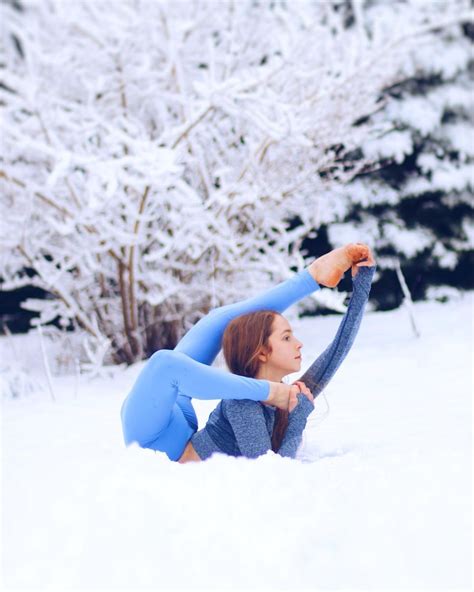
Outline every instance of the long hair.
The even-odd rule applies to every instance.
[[[232,373],[248,377],[255,378],[261,363],[258,359],[258,355],[263,348],[268,354],[272,351],[269,341],[272,330],[272,325],[275,317],[278,313],[272,310],[262,310],[241,315],[232,320],[225,329],[222,342],[224,358],[229,369]],[[281,445],[288,423],[289,414],[287,410],[276,409],[275,418],[271,441],[273,451],[277,452]]]

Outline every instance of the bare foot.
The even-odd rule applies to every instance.
[[[369,251],[368,258],[363,260],[362,262],[354,263],[352,265],[352,272],[351,274],[353,278],[357,275],[359,268],[364,266],[371,267],[376,265],[376,263],[372,252],[369,247]]]
[[[288,385],[284,383],[274,382],[270,382],[270,390],[269,397],[264,401],[262,403],[276,407],[284,410],[288,410],[290,398],[293,394],[295,396],[299,391],[299,387],[292,385]]]
[[[370,254],[370,250],[367,245],[360,243],[351,243],[342,247],[333,250],[315,260],[308,268],[309,271],[318,284],[331,288],[336,287],[346,271],[352,267],[352,265],[368,258]]]

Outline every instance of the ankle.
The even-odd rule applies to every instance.
[[[288,405],[291,387],[285,383],[279,382],[270,382],[270,388],[268,397],[263,403],[282,409],[287,409]]]
[[[320,281],[320,274],[321,268],[320,263],[318,259],[317,259],[311,263],[308,267],[307,269],[310,274],[313,278],[319,285]]]

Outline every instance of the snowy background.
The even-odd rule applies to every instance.
[[[37,339],[21,337],[0,340],[2,359],[28,367],[29,379],[39,387],[27,396],[3,400],[2,419],[3,519],[3,565],[5,586],[50,589],[231,589],[418,589],[422,590],[471,589],[471,500],[472,292],[448,304],[418,303],[414,309],[422,337],[414,337],[406,310],[367,312],[353,350],[322,396],[318,398],[296,461],[270,453],[255,460],[215,455],[206,462],[182,465],[170,462],[164,454],[123,446],[119,417],[120,405],[143,364],[110,370],[110,375],[90,381],[72,376],[52,377],[54,403],[48,389]],[[333,337],[341,316],[295,319],[291,308],[287,316],[303,346],[303,370]],[[195,401],[200,427],[216,403]]]
[[[473,67],[474,14],[470,0],[392,0],[264,1],[46,0],[42,1],[6,0],[0,4],[0,42],[2,126],[0,149],[0,285],[5,293],[24,289],[22,308],[38,323],[83,331],[88,336],[81,360],[97,367],[105,361],[134,363],[162,348],[170,348],[208,309],[245,298],[249,292],[285,279],[312,258],[348,242],[366,241],[377,255],[378,271],[371,296],[382,310],[397,308],[404,297],[396,271],[398,265],[415,300],[430,298],[429,290],[473,289],[474,92]],[[19,318],[0,312],[1,320],[11,328]],[[328,297],[324,306],[338,309]]]
[[[16,589],[358,589],[471,589],[472,352],[474,129],[473,59],[474,19],[470,0],[215,1],[211,0],[3,0],[0,4],[0,104],[3,112],[0,157],[0,392],[2,403],[2,571],[5,587]],[[296,461],[270,453],[256,460],[218,456],[197,465],[172,463],[162,454],[123,445],[119,409],[147,357],[160,348],[173,348],[182,335],[211,308],[244,298],[289,277],[330,248],[357,241],[369,243],[378,262],[369,309],[348,359],[317,403]],[[302,312],[343,311],[348,279],[335,290],[323,289],[287,315],[303,345],[303,365],[309,365],[333,337],[341,315],[298,317]],[[215,403],[195,402],[201,428]]]

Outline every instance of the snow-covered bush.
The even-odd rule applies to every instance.
[[[5,290],[32,283],[50,292],[48,300],[27,303],[28,308],[38,310],[43,324],[58,318],[87,331],[94,345],[88,351],[102,359],[108,342],[117,361],[133,362],[161,347],[173,347],[181,335],[211,307],[243,297],[271,282],[279,281],[303,265],[302,241],[313,229],[347,211],[339,188],[373,164],[370,157],[354,158],[354,153],[370,139],[388,133],[391,126],[382,118],[371,117],[387,105],[382,90],[401,81],[413,48],[435,31],[461,19],[467,2],[394,2],[368,27],[359,13],[363,3],[354,2],[356,20],[349,21],[344,2],[254,2],[87,0],[75,1],[3,2],[2,6],[0,99],[3,112],[3,136],[0,160],[2,231],[0,235],[0,276]],[[403,156],[407,138],[401,134],[397,142],[397,152]],[[367,238],[362,229],[357,239]]]
[[[81,369],[94,372],[95,368],[90,368],[91,358],[84,346],[85,334],[79,331],[73,332],[65,332],[52,325],[44,328],[40,326],[26,335],[12,335],[5,326],[5,335],[0,335],[0,397],[17,398],[37,392],[50,392],[51,399],[55,397],[51,379],[57,377],[65,375],[72,375],[79,376]],[[39,381],[38,376],[43,377]]]
[[[450,286],[432,286],[428,288],[426,296],[427,300],[431,300],[443,303],[450,301],[458,301],[462,299],[462,292],[459,290]]]
[[[4,364],[3,361],[0,365],[0,399],[7,398],[19,398],[36,391],[41,388],[30,376],[27,369],[20,364]]]

